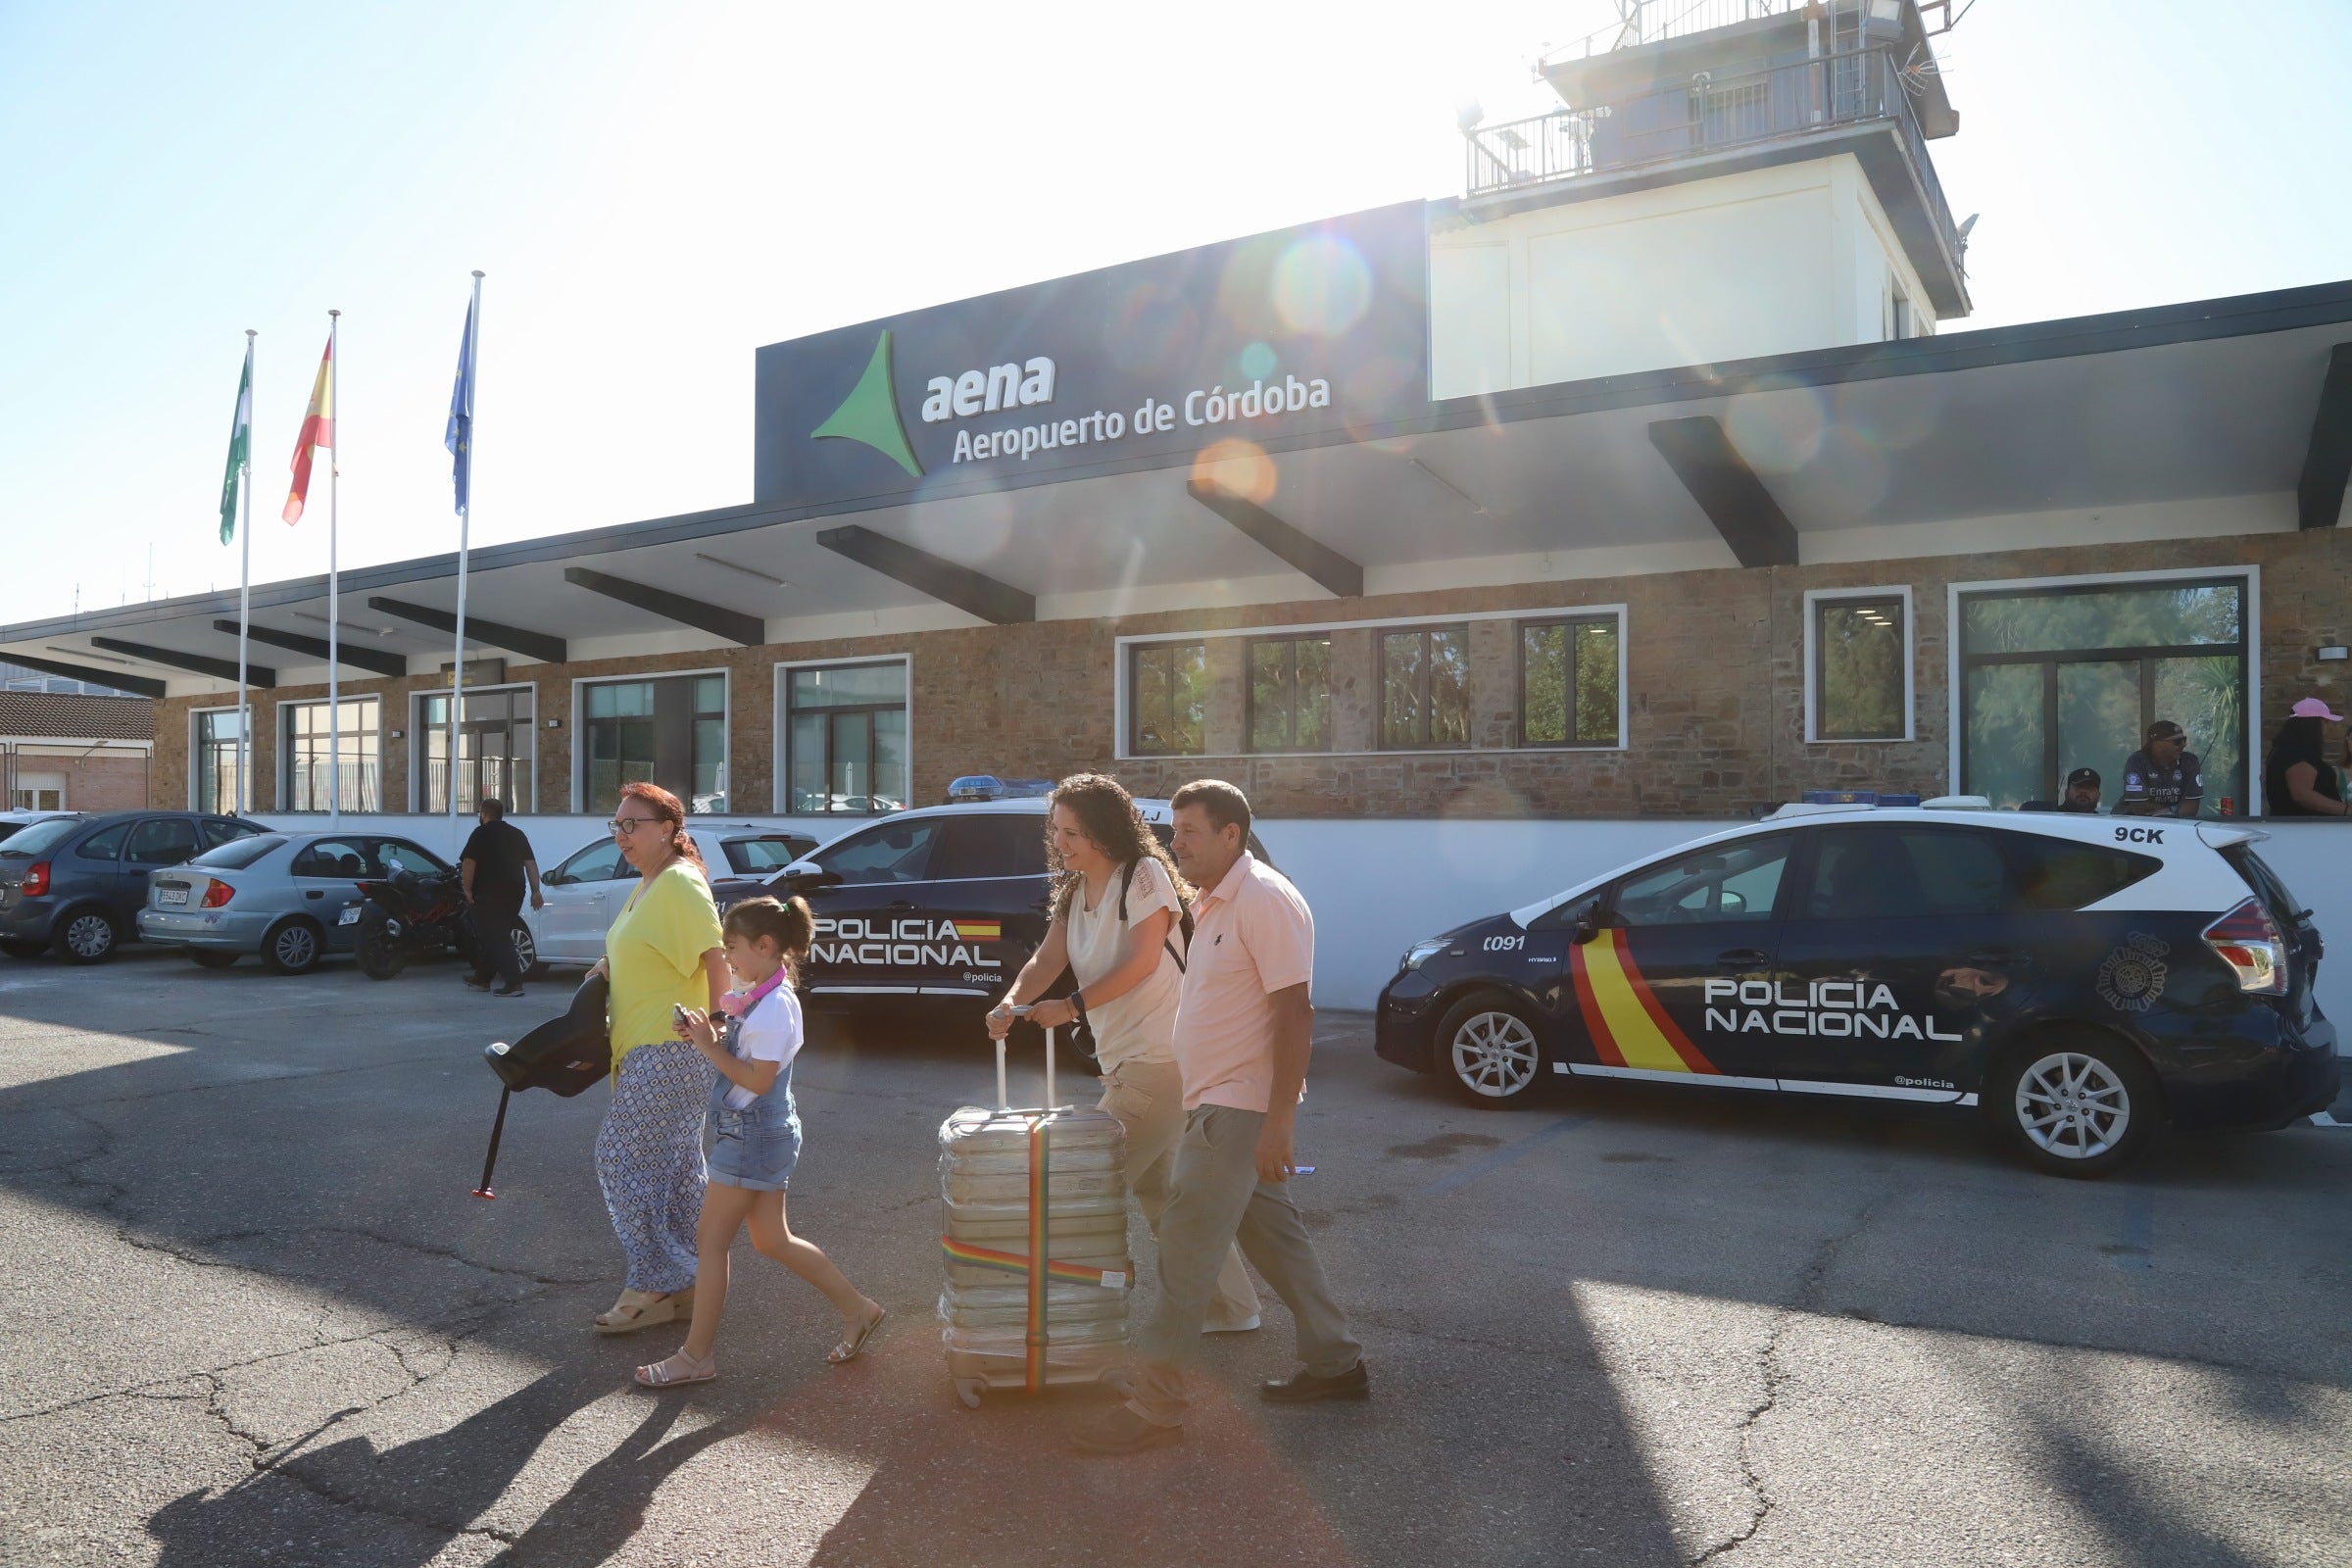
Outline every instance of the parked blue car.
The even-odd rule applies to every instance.
[[[206,850],[268,831],[262,824],[240,818],[189,811],[142,810],[58,818],[33,824],[0,842],[0,954],[24,959],[53,949],[71,963],[96,963],[110,957],[121,943],[136,940],[136,915],[148,901],[148,880],[153,871],[183,863]]]

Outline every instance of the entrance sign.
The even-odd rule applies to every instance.
[[[755,498],[761,507],[792,508],[902,497],[977,482],[1022,485],[1117,467],[1188,465],[1211,443],[1238,441],[1290,446],[1354,439],[1353,431],[1427,413],[1426,224],[1422,203],[1413,202],[1110,268],[768,346],[759,350]]]

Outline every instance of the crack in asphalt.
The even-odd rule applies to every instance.
[[[1863,1204],[1845,1229],[1824,1240],[1815,1250],[1798,1278],[1793,1297],[1776,1308],[1757,1361],[1763,1384],[1761,1396],[1738,1421],[1740,1480],[1753,1500],[1747,1525],[1690,1559],[1691,1568],[1729,1558],[1757,1535],[1778,1504],[1757,1468],[1753,1446],[1758,1423],[1774,1410],[1790,1375],[1780,1361],[1783,1343],[1791,1325],[1802,1316],[1819,1316],[1819,1303],[1827,1275],[1844,1250],[1864,1232],[1895,1195],[1891,1190],[1876,1195]]]

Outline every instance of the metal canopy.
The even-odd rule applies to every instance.
[[[1653,423],[1708,419],[1787,524],[1763,558],[1842,561],[1959,551],[1985,519],[2247,497],[2211,527],[2295,526],[2298,486],[2343,497],[2328,440],[2342,429],[2339,350],[2352,323],[2352,284],[1518,390],[1438,404],[1426,418],[1357,431],[1354,442],[1225,441],[1187,466],[1122,462],[1036,483],[1017,465],[959,465],[931,476],[921,493],[798,514],[744,506],[490,547],[472,555],[467,636],[557,662],[593,637],[597,659],[734,644],[800,642],[964,625],[1024,610],[1042,620],[1300,600],[1304,566],[1240,527],[1204,527],[1195,483],[1250,504],[1328,554],[1307,576],[1327,592],[1388,596],[1457,584],[1513,584],[1738,564],[1742,558],[1650,437]],[[234,589],[0,627],[0,658],[71,662],[100,635],[127,638],[192,675],[237,607]],[[343,595],[401,621],[368,646],[409,660],[449,657],[456,561],[447,555],[345,569]],[[254,585],[255,618],[322,620],[328,585],[318,577]],[[870,556],[922,566],[902,576],[844,553],[844,537]],[[958,599],[935,592],[952,578],[974,591]]]
[[[236,681],[241,673],[237,662],[103,636],[94,636],[89,640],[94,648],[154,663],[228,681]],[[246,685],[260,688],[270,688],[277,684],[273,667],[249,663],[243,670]]]
[[[465,623],[467,639],[514,652],[543,662],[560,663],[567,662],[566,640],[468,614]],[[370,596],[367,601],[369,609],[454,636],[458,624],[456,614],[381,596]]]
[[[1188,495],[1338,598],[1361,597],[1365,578],[1361,566],[1243,495],[1235,494],[1215,484],[1195,479],[1187,481]]]
[[[1034,596],[946,559],[856,524],[819,530],[814,537],[817,545],[989,622],[1002,625],[1034,621],[1037,615]]]
[[[760,618],[679,594],[581,567],[564,567],[564,581],[687,626],[700,629],[747,646],[757,646],[765,641],[764,625]]]
[[[1650,422],[1647,438],[1704,513],[1743,566],[1795,565],[1798,560],[1797,533],[1772,496],[1728,440],[1719,421],[1709,415]]]
[[[379,652],[353,645],[347,637],[338,641],[333,650],[336,662],[387,676],[404,676],[408,673],[407,659],[403,656]],[[329,644],[326,639],[280,631],[250,624],[245,628],[249,640],[283,650],[305,654],[323,662],[329,658]],[[217,617],[213,622],[214,629],[233,638],[238,634],[238,621]]]
[[[2352,481],[2352,343],[2339,343],[2331,350],[2317,406],[2298,487],[2298,527],[2308,529],[2335,526],[2343,509],[2348,481]]]

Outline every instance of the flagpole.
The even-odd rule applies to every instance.
[[[461,547],[459,552],[455,626],[455,655],[450,708],[448,804],[455,844],[458,812],[460,753],[470,516],[470,468],[472,438],[472,389],[478,370],[475,358],[478,342],[478,317],[483,271],[474,270],[466,347],[466,422],[464,435],[466,480],[465,504],[458,509],[461,521]]]
[[[329,827],[339,826],[340,789],[339,699],[339,604],[337,481],[339,477],[340,432],[338,427],[330,453],[330,556],[329,564],[328,669],[330,739],[328,766]],[[330,309],[330,333],[328,355],[328,410],[340,425],[338,330],[340,311]]]
[[[243,508],[238,653],[239,720],[235,809],[241,815],[252,811],[249,768],[251,737],[248,669],[248,635],[250,601],[251,493],[251,437],[247,440],[241,486]],[[248,347],[246,369],[248,393],[250,399],[256,329],[247,329]]]

